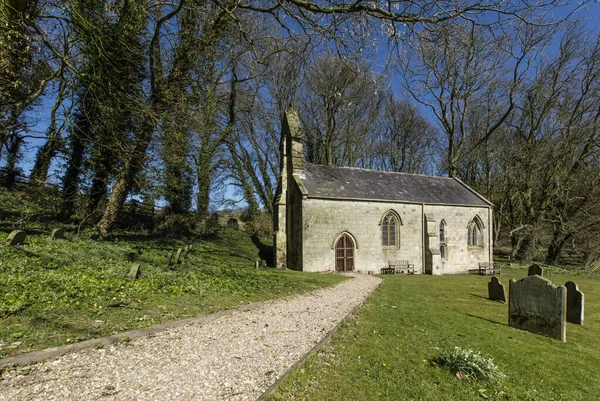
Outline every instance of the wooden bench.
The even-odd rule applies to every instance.
[[[392,268],[381,268],[381,270],[380,274],[394,274],[395,272],[396,271]]]
[[[408,260],[398,260],[396,261],[389,261],[388,264],[388,269],[393,269],[394,273],[397,274],[414,274],[415,270],[414,269],[414,264],[410,264]]]
[[[479,274],[482,275],[500,275],[501,273],[501,268],[500,266],[496,266],[491,262],[480,262],[479,265]]]

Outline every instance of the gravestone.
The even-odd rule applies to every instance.
[[[174,263],[177,264],[181,263],[181,257],[183,250],[183,248],[179,248],[175,256],[175,258]]]
[[[61,239],[65,238],[64,237],[64,230],[60,229],[55,229],[51,232],[50,239],[50,240]]]
[[[186,259],[189,252],[189,247],[186,246],[184,249],[184,250],[181,257],[182,261],[186,261],[184,260]]]
[[[173,256],[173,252],[169,252],[167,256],[167,265],[171,265]]]
[[[536,264],[534,264],[530,266],[528,270],[528,276],[537,275],[538,275],[541,277],[543,277],[543,269],[540,265]]]
[[[139,277],[141,273],[140,268],[140,264],[137,264],[133,263],[130,269],[129,275],[129,279],[130,281],[134,281]]]
[[[504,286],[500,282],[498,278],[494,276],[488,284],[488,296],[490,300],[494,300],[499,301],[506,304],[506,299],[505,290]]]
[[[567,317],[566,318],[568,322],[583,325],[584,321],[584,294],[578,289],[578,285],[575,283],[570,281],[564,284],[567,290],[567,306],[566,304],[567,313],[566,311]]]
[[[513,279],[510,281],[509,292],[509,326],[558,339],[566,343],[566,301],[567,291],[564,286],[555,286],[549,280],[537,275],[532,275],[517,281]]]
[[[13,246],[14,245],[23,245],[27,236],[25,232],[20,230],[13,230],[9,235],[5,243],[7,245]]]

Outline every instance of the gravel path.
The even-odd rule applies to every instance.
[[[332,287],[279,300],[265,302],[258,308],[247,311],[238,311],[197,324],[167,330],[151,337],[141,337],[130,342],[70,354],[31,366],[29,373],[24,375],[15,370],[5,372],[0,381],[0,400],[250,400],[255,400],[297,361],[308,352],[379,285],[380,278],[353,273],[354,278]]]

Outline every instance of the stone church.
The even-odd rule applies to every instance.
[[[286,113],[282,129],[281,170],[274,206],[274,262],[276,267],[312,272],[349,271],[377,274],[391,263],[403,261],[413,265],[415,274],[431,274],[435,275],[467,273],[471,269],[477,269],[479,262],[492,262],[492,204],[458,179],[351,168],[326,166],[305,163],[303,153],[303,137],[297,112],[291,110]]]

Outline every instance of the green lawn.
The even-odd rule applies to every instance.
[[[25,246],[10,247],[0,244],[0,358],[25,352],[113,334],[126,330],[214,312],[247,303],[285,296],[292,293],[303,292],[334,284],[346,278],[337,275],[315,274],[253,268],[259,252],[246,233],[223,228],[211,241],[166,239],[140,234],[119,233],[113,241],[96,242],[79,238],[68,232],[66,240],[48,241],[49,230],[41,229],[27,238]],[[192,250],[183,264],[166,266],[167,252],[191,244]],[[131,262],[141,263],[141,276],[135,283],[127,280]],[[0,241],[4,241],[9,234],[0,234]]]
[[[600,391],[600,279],[596,276],[555,274],[548,279],[559,285],[571,280],[578,283],[586,298],[585,327],[568,323],[566,343],[507,327],[508,305],[487,300],[487,284],[489,277],[470,275],[438,277],[426,276],[385,276],[384,281],[357,313],[342,325],[325,348],[319,351],[285,380],[271,399],[294,400],[464,400],[502,399],[537,400],[585,400],[598,399]],[[493,359],[506,378],[500,382],[491,383],[460,380],[446,369],[431,363],[443,350],[456,347],[471,349]],[[508,294],[509,278],[519,278],[526,275],[525,269],[505,269],[501,278]]]

